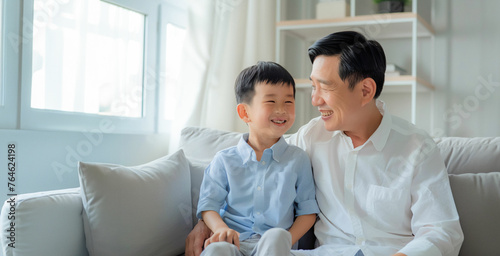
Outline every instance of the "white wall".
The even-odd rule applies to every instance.
[[[500,115],[498,111],[500,107],[500,25],[500,17],[497,13],[500,9],[500,1],[490,0],[471,1],[461,0],[448,0],[444,1],[435,1],[435,18],[434,25],[436,29],[436,56],[435,65],[436,69],[434,82],[438,87],[436,99],[436,103],[443,105],[436,109],[436,126],[446,132],[448,136],[463,136],[467,137],[482,136],[500,136]]]
[[[23,130],[0,130],[0,170],[2,174],[0,178],[0,200],[6,200],[10,192],[8,188],[8,158],[8,143],[16,143],[16,151],[15,155],[16,161],[15,182],[15,193],[19,194],[56,189],[79,187],[77,161],[113,163],[124,165],[139,165],[167,154],[168,148],[168,139],[166,135],[153,134],[149,135],[125,134],[103,134],[102,131],[106,131],[106,126],[100,125],[88,132],[35,131]]]

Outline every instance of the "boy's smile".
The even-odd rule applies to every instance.
[[[292,85],[284,84],[279,84],[259,83],[255,85],[255,93],[250,104],[244,104],[246,115],[243,119],[248,124],[250,133],[249,140],[260,145],[264,145],[271,146],[278,141],[281,136],[290,129],[294,122],[295,118],[295,103],[293,89]]]

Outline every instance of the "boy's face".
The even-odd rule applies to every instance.
[[[245,104],[247,118],[242,118],[248,125],[250,130],[250,134],[259,136],[260,138],[279,139],[284,133],[290,129],[294,122],[295,118],[295,101],[292,86],[287,84],[276,84],[258,83],[255,87],[255,93],[253,98],[251,104]]]

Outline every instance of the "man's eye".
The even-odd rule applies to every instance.
[[[284,103],[292,104],[294,102],[292,101],[287,101]]]
[[[269,103],[275,103],[275,101],[266,101]]]

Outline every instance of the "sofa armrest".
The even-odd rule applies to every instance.
[[[58,190],[19,195],[6,200],[1,210],[0,219],[1,228],[3,233],[0,239],[4,256],[19,255],[23,255],[27,256],[32,255],[44,256],[63,255],[88,255],[85,245],[85,240],[82,216],[82,202],[79,188],[74,188],[70,189]]]

